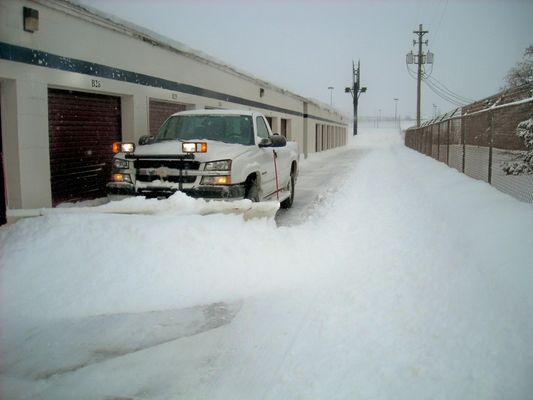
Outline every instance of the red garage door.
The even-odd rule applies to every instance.
[[[121,140],[121,119],[120,98],[116,97],[87,93],[50,89],[48,93],[49,103],[49,129],[52,201],[54,206],[61,202],[85,200],[105,196],[105,188],[111,172],[112,152],[112,143]]]
[[[149,104],[149,115],[150,135],[155,135],[158,133],[159,129],[166,119],[171,115],[177,112],[186,110],[186,106],[181,104],[159,101],[150,99]]]

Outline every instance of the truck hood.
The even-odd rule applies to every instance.
[[[195,153],[195,161],[204,162],[228,159],[232,159],[232,160],[245,153],[252,150],[255,146],[247,146],[239,144],[231,144],[222,142],[206,140],[201,141],[207,143],[207,153]],[[174,140],[167,141],[139,146],[135,150],[134,155],[137,156],[179,155],[184,153],[181,150],[181,142]]]

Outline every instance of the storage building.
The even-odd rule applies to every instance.
[[[5,209],[49,207],[67,201],[77,201],[105,195],[105,184],[109,178],[112,143],[116,141],[136,141],[141,135],[154,134],[169,115],[180,110],[217,108],[256,110],[267,115],[273,131],[299,143],[300,151],[305,154],[345,145],[347,132],[347,117],[326,105],[303,97],[253,76],[153,32],[71,1],[59,0],[43,0],[25,1],[0,0],[0,105],[2,170],[0,218],[5,217]]]

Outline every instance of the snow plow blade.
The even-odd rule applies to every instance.
[[[242,215],[245,220],[257,218],[274,218],[279,208],[279,201],[268,201],[255,203],[249,200],[227,201],[196,199],[191,198],[182,193],[178,192],[167,199],[160,200],[141,197],[128,198],[118,201],[111,201],[103,205],[83,207],[70,206],[51,208],[12,210],[8,210],[8,217],[15,219],[50,215],[67,214],[87,214],[91,213],[110,214],[168,215],[172,216],[181,215],[196,215],[229,214]]]

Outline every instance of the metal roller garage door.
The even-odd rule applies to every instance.
[[[181,104],[159,101],[150,99],[149,104],[149,115],[150,135],[156,135],[164,121],[171,115],[177,112],[186,110],[186,106]]]
[[[112,143],[121,140],[121,117],[120,98],[103,95],[53,89],[49,89],[48,93],[49,107],[49,128],[52,201],[54,206],[61,202],[85,200],[105,196],[105,187],[111,173],[112,151]]]

